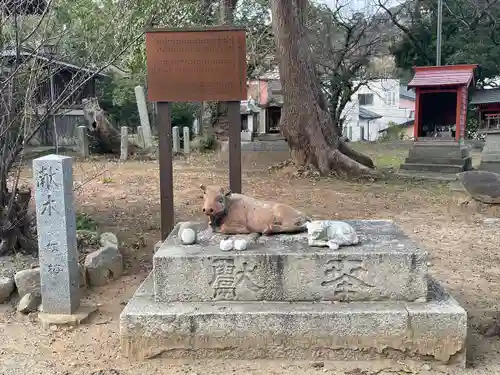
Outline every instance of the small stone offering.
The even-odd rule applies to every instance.
[[[196,241],[196,231],[191,228],[186,228],[182,230],[181,236],[181,240],[184,245],[191,245],[195,243]]]
[[[223,251],[228,251],[232,250],[233,246],[232,240],[230,239],[224,239],[220,241],[220,249]]]
[[[239,251],[242,251],[247,249],[247,244],[246,240],[242,239],[238,239],[234,241],[234,248]]]

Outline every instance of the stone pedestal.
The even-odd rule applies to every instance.
[[[468,147],[453,140],[444,140],[437,138],[431,138],[427,139],[420,139],[414,143],[404,163],[400,167],[400,173],[416,175],[430,173],[446,175],[454,175],[460,172],[472,169],[472,158]]]
[[[348,221],[358,232],[361,243],[334,251],[327,248],[312,248],[307,246],[307,234],[263,236],[256,235],[232,236],[246,239],[249,245],[246,251],[220,251],[219,244],[224,237],[208,228],[199,233],[197,245],[183,246],[177,236],[179,223],[155,254],[153,270],[123,311],[120,318],[121,345],[123,356],[140,359],[162,351],[171,357],[254,359],[261,358],[279,358],[337,360],[357,360],[381,358],[417,358],[430,359],[463,367],[465,363],[465,341],[467,330],[467,315],[463,308],[434,281],[427,276],[427,253],[390,221]]]
[[[480,170],[484,170],[500,174],[500,131],[491,131],[487,133],[484,147],[481,154],[481,162],[479,168]]]

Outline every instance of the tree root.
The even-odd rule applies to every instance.
[[[340,140],[339,143],[339,151],[350,158],[363,165],[374,170],[375,166],[371,158],[358,152],[354,150],[342,140]]]
[[[29,190],[16,190],[13,204],[10,207],[8,203],[0,209],[4,214],[0,216],[0,256],[21,252],[27,254],[37,254],[38,250],[37,241],[32,235],[30,231],[33,215],[29,212],[28,207],[31,197],[31,191]],[[12,195],[8,190],[4,196],[10,196]]]

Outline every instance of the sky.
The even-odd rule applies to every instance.
[[[316,0],[320,3],[326,4],[334,8],[335,8],[341,5],[347,8],[353,12],[365,12],[366,10],[371,8],[372,12],[376,11],[377,7],[376,4],[379,2],[376,0]],[[383,0],[383,4],[387,6],[393,6],[397,4],[403,2],[400,0]]]

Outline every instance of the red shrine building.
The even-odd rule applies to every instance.
[[[472,159],[468,149],[464,144],[467,120],[467,109],[469,98],[469,88],[475,85],[476,64],[462,65],[414,67],[415,75],[408,85],[408,88],[414,89],[416,94],[414,132],[414,143],[404,163],[400,168],[401,174],[450,174],[450,178],[454,179],[455,174],[472,168]]]
[[[464,139],[467,119],[468,92],[470,85],[474,86],[474,71],[478,66],[477,65],[469,65],[416,67],[414,76],[407,88],[414,88],[416,93],[414,135],[414,139],[436,137],[459,140]]]

